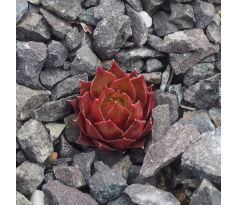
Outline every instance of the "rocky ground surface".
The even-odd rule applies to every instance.
[[[16,161],[17,205],[95,205],[99,204],[116,205],[130,205],[134,204],[145,205],[220,205],[221,172],[220,168],[221,152],[220,80],[221,64],[220,42],[221,10],[220,0],[49,0],[17,0],[16,28],[17,82],[16,88],[17,104],[16,123],[17,127],[16,152]],[[101,64],[107,69],[110,65],[113,58],[128,72],[135,69],[144,76],[148,84],[154,84],[154,91],[156,98],[156,106],[153,110],[154,126],[144,149],[129,150],[124,153],[114,152],[110,153],[98,151],[93,148],[80,146],[74,143],[79,135],[79,129],[71,122],[75,117],[72,109],[65,101],[74,97],[79,91],[79,79],[91,80],[95,72],[96,65]]]

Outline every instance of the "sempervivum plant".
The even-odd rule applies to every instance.
[[[68,101],[73,107],[77,117],[75,121],[80,128],[81,132],[77,143],[95,146],[99,149],[104,150],[125,150],[129,148],[144,147],[145,136],[152,129],[152,123],[151,112],[154,105],[154,97],[151,86],[147,86],[142,75],[138,76],[135,71],[129,74],[124,72],[114,60],[111,67],[107,72],[102,67],[98,67],[94,78],[91,82],[81,81],[80,84],[80,94],[76,99]]]

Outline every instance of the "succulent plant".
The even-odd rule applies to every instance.
[[[123,151],[129,148],[135,148],[139,147],[143,148],[146,134],[151,131],[152,123],[151,111],[154,106],[154,95],[152,90],[152,86],[147,86],[142,75],[137,76],[136,71],[133,71],[129,74],[125,73],[115,61],[113,60],[112,64],[108,71],[105,70],[98,65],[94,79],[90,82],[84,81],[80,81],[80,94],[76,99],[68,101],[73,107],[77,117],[75,120],[76,124],[80,127],[81,132],[77,143],[87,145],[95,146],[99,149],[104,150],[119,150]]]

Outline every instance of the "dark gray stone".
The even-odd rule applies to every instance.
[[[144,20],[140,14],[128,5],[126,5],[126,10],[131,22],[132,34],[132,39],[135,44],[139,46],[143,46],[147,40],[148,33],[148,29],[147,28]]]
[[[215,128],[209,116],[207,111],[205,110],[195,110],[197,111],[192,111],[184,112],[183,117],[177,122],[184,125],[193,124],[197,129],[200,133],[205,133],[203,132],[211,131],[215,130]]]
[[[172,2],[185,3],[193,1],[194,0],[171,0]]]
[[[46,66],[49,67],[58,67],[63,66],[68,56],[68,52],[66,48],[65,48],[63,44],[58,41],[52,40],[48,46],[47,53]]]
[[[121,0],[100,0],[100,2],[99,6],[95,7],[94,12],[94,17],[99,20],[103,18],[114,17],[118,17],[124,14],[125,12],[125,6],[123,1]]]
[[[75,114],[71,114],[73,115],[70,115],[64,118],[64,122],[66,127],[65,128],[65,132],[64,130],[65,137],[67,140],[67,141],[75,143],[78,138],[79,138],[80,134],[80,129],[73,120],[77,119],[76,118]]]
[[[115,59],[120,62],[127,62],[127,61],[140,59],[147,58],[162,57],[165,55],[160,52],[154,50],[146,47],[144,47],[140,48],[124,49],[123,49],[115,55]]]
[[[111,167],[116,163],[120,161],[123,157],[123,153],[118,151],[102,151],[98,150],[96,154],[97,157],[98,155],[98,160],[102,161],[104,163],[110,167]]]
[[[168,90],[170,91],[168,92],[176,96],[179,104],[181,104],[181,103],[183,99],[183,91],[182,84],[172,84],[174,85],[170,85]]]
[[[220,45],[221,41],[221,27],[216,24],[215,22],[211,22],[207,28],[206,29],[206,34],[208,38],[211,42],[216,43],[214,44],[219,43]]]
[[[16,192],[16,205],[33,205],[31,201],[30,201],[23,195],[17,191]]]
[[[66,34],[65,41],[66,46],[69,51],[71,51],[76,48],[81,44],[82,40],[81,34],[79,32],[77,27],[72,28],[70,31],[69,30]]]
[[[94,162],[96,157],[95,152],[96,151],[92,151],[90,152],[77,154],[73,156],[73,165],[81,170],[84,177],[87,183],[91,177],[91,169],[92,165]]]
[[[221,52],[220,52],[215,56],[216,60],[216,68],[221,71]]]
[[[39,14],[30,12],[29,13],[25,15],[25,16],[18,24],[16,30],[16,35],[18,40],[25,41],[46,41],[50,39],[51,35],[51,31],[43,16]]]
[[[188,148],[191,144],[195,142],[199,139],[200,135],[195,126],[193,125],[182,125],[178,123],[176,123],[168,130],[166,135],[150,146],[145,156],[144,161],[142,167],[140,171],[140,175],[145,178],[148,177],[156,175],[162,168],[166,166],[173,161]]]
[[[147,12],[152,13],[158,9],[160,5],[164,3],[165,0],[141,0],[143,7]]]
[[[69,143],[65,138],[63,134],[62,134],[60,139],[59,146],[59,151],[60,149],[59,153],[61,157],[65,158],[69,158],[74,157],[72,156],[76,154],[80,152],[73,147]]]
[[[21,164],[21,165],[17,167],[16,172],[16,190],[22,194],[28,197],[34,192],[44,179],[44,173],[43,175],[44,170],[40,165],[32,163],[28,161],[26,161]]]
[[[156,50],[157,50],[157,46],[158,48],[159,46],[163,41],[160,37],[150,34],[148,34],[148,38],[146,43],[152,48]]]
[[[122,195],[117,199],[108,203],[107,205],[137,205],[131,201],[130,197],[124,194],[125,195]]]
[[[214,63],[216,61],[215,56],[214,54],[211,55],[203,59],[200,63]]]
[[[43,7],[59,16],[60,17],[68,21],[76,20],[76,19],[82,11],[82,7],[81,6],[80,1],[76,0],[66,0],[68,1],[62,0],[42,0],[42,3]]]
[[[99,161],[94,163],[95,168],[96,172],[89,181],[90,192],[95,199],[100,203],[104,203],[103,204],[119,197],[123,190],[126,186],[126,180],[124,179],[119,171],[110,169],[107,165],[103,164],[103,162]]]
[[[98,6],[100,2],[100,0],[86,0],[83,2],[83,6],[87,8],[90,7],[94,6]]]
[[[62,81],[58,84],[51,90],[52,98],[54,100],[56,100],[60,98],[69,96],[75,94],[79,93],[80,89],[80,80],[88,81],[88,76],[85,72],[84,74],[77,75],[67,78],[66,79]]]
[[[200,80],[199,82],[194,85],[192,85],[185,90],[184,95],[184,100],[186,101],[197,108],[204,108],[202,109],[210,108],[210,107],[218,105],[219,100],[220,98],[219,89],[221,81],[221,74],[217,74],[213,76],[204,80]]]
[[[66,97],[68,98],[63,98],[59,100],[49,102],[45,103],[40,107],[33,111],[33,114],[34,118],[40,121],[47,122],[51,122],[56,121],[62,119],[66,116],[72,113],[73,110],[71,106],[65,101],[71,99],[74,97]]]
[[[210,132],[206,132],[201,135],[199,141],[195,143],[191,146],[183,153],[182,158],[182,167],[184,170],[188,170],[194,174],[196,176],[200,178],[206,178],[216,183],[221,183],[221,130],[222,129],[218,128],[215,130]]]
[[[164,191],[153,186],[149,185],[136,184],[132,184],[125,189],[125,193],[130,197],[133,202],[139,205],[151,204],[164,205],[180,205],[180,203],[172,194],[172,193]]]
[[[219,127],[221,127],[221,110],[222,109],[218,108],[212,107],[214,108],[209,109],[209,115],[212,121],[216,128]]]
[[[146,83],[156,85],[160,84],[161,82],[162,75],[161,72],[153,72],[149,73],[142,73],[142,74],[144,77]]]
[[[31,88],[36,89],[42,89],[44,88],[39,81],[39,75],[41,71],[47,55],[47,48],[45,44],[43,43],[34,42],[30,41],[31,42],[17,42],[16,48],[17,56],[17,70],[16,79],[19,84],[25,85]]]
[[[132,60],[120,65],[123,70],[127,72],[130,71],[128,72],[133,72],[131,71],[136,70],[137,73],[141,73],[143,70],[144,66],[144,62],[140,59],[136,60]]]
[[[133,9],[139,12],[143,10],[142,5],[140,0],[125,0],[126,3],[130,5]]]
[[[49,89],[53,88],[56,84],[62,81],[71,75],[71,72],[68,70],[64,70],[61,68],[46,68],[45,70],[41,71],[40,76],[40,80],[41,82],[45,87]]]
[[[50,92],[49,91],[39,90],[33,90],[27,87],[20,85],[17,84],[16,87],[16,116],[18,120],[25,120],[29,119],[32,115],[33,110],[39,107],[44,103],[49,101]]]
[[[63,184],[64,184],[67,186],[73,187],[75,188],[79,188],[85,185],[86,185],[86,183],[84,177],[82,173],[78,168],[71,166],[63,165],[59,165],[61,166],[54,166],[53,169],[56,180],[57,180]]]
[[[163,65],[158,59],[151,58],[146,61],[145,70],[147,72],[152,72],[162,70],[160,69],[164,66]]]
[[[98,22],[98,21],[94,16],[94,7],[92,7],[82,12],[79,16],[79,20],[82,22],[88,24],[86,25],[96,26]]]
[[[194,24],[196,21],[194,15],[193,8],[191,5],[187,4],[175,3],[171,3],[170,6],[171,10],[171,14],[169,18],[170,22],[171,22],[175,25],[176,25],[179,30],[184,29],[193,28]]]
[[[169,81],[170,77],[171,73],[170,75],[171,71],[171,67],[169,64],[166,69],[162,74],[161,82],[160,89],[162,91],[168,90],[167,89],[167,85]]]
[[[174,33],[174,32],[178,31],[178,30],[177,26],[170,22],[169,19],[169,15],[163,11],[159,11],[152,16],[153,22],[155,33],[159,36],[164,36],[168,34]]]
[[[201,205],[199,204],[206,205],[217,205],[221,204],[221,194],[220,192],[212,183],[205,179],[204,178],[201,184],[198,188],[193,194],[190,201],[189,205]]]
[[[198,51],[200,52],[185,53],[181,54],[177,53],[170,53],[169,56],[170,60],[170,64],[176,75],[181,74],[183,74],[193,66],[200,62],[201,60],[210,55],[219,52],[219,46],[218,46],[211,44],[210,44],[207,50],[202,51],[204,52]]]
[[[87,45],[83,45],[77,52],[77,54],[74,60],[71,65],[71,70],[73,74],[81,74],[86,73],[90,76],[94,75],[96,71],[96,67],[97,65],[101,65],[101,63],[99,59],[97,57],[91,50]]]
[[[125,15],[120,15],[122,16],[104,18],[98,23],[96,28],[94,30],[93,35],[94,43],[94,47],[97,53],[102,59],[106,59],[110,58],[118,52],[124,45],[126,41],[132,34],[131,23],[129,17]]]
[[[16,23],[18,23],[21,19],[27,12],[28,8],[28,5],[27,0],[17,0],[16,3]]]
[[[119,171],[125,179],[127,179],[129,170],[131,168],[132,164],[132,163],[129,156],[127,154],[126,156],[119,161],[120,162],[115,163],[112,167],[112,169]]]
[[[45,126],[49,132],[50,136],[49,135],[51,142],[53,142],[58,139],[65,128],[65,124],[61,123],[51,122],[53,123],[49,123],[45,124]]]
[[[210,63],[199,63],[201,64],[194,65],[191,69],[186,72],[183,79],[183,83],[187,86],[188,86],[192,85],[196,83],[200,80],[203,80],[212,76],[216,74],[215,72],[215,68],[214,64]]]
[[[161,92],[160,90],[156,90],[158,91],[155,91],[155,100],[156,105],[168,104],[169,105],[170,113],[170,120],[171,124],[172,124],[177,121],[178,117],[178,113],[179,105],[176,96],[170,93],[166,92]]]
[[[160,51],[168,53],[183,53],[195,51],[203,51],[207,50],[209,46],[209,42],[207,38],[202,29],[192,29],[188,30],[180,31],[170,34],[166,35],[160,45],[157,46],[157,51]]]
[[[161,104],[163,105],[159,105],[154,108],[153,108],[152,112],[152,116],[154,121],[152,129],[152,138],[153,142],[155,142],[162,138],[165,135],[171,124],[170,121],[170,114],[169,105],[167,104]]]
[[[62,19],[52,14],[46,10],[45,10],[41,8],[40,11],[41,13],[44,17],[47,22],[50,26],[52,30],[53,35],[60,39],[63,39],[68,31],[71,29],[71,25]]]
[[[56,180],[52,181],[50,181],[45,184],[42,189],[45,195],[44,200],[45,205],[92,205],[98,205],[98,203],[88,194],[82,192],[77,189],[66,186],[62,184]]]
[[[213,17],[215,13],[214,5],[210,3],[203,1],[199,0],[195,0],[192,5],[193,7],[194,12],[196,20],[196,26],[197,28],[201,28],[203,29],[211,22]]]
[[[39,122],[33,119],[31,119],[25,123],[18,132],[17,135],[18,142],[20,143],[22,149],[28,158],[34,162],[43,163],[50,155],[53,151],[53,145],[49,138],[49,135],[46,129],[41,122]]]
[[[27,159],[23,151],[21,150],[19,150],[16,155],[16,162],[17,166],[18,166],[23,163],[23,162],[27,160]]]
[[[40,14],[40,9],[41,9],[40,5],[32,4],[32,3],[28,1],[28,11],[34,13]]]

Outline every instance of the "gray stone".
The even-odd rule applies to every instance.
[[[58,41],[52,40],[48,46],[47,53],[46,66],[49,67],[58,67],[63,66],[68,56],[68,52],[66,48],[65,48],[63,44]]]
[[[164,36],[168,34],[174,33],[174,32],[178,31],[178,30],[177,26],[170,22],[169,19],[169,15],[163,11],[158,11],[152,16],[153,22],[155,33],[159,36]]]
[[[144,20],[140,14],[128,5],[126,5],[126,10],[131,22],[132,34],[132,39],[135,44],[139,46],[143,46],[147,40],[148,32],[148,30]]]
[[[72,28],[70,31],[69,31],[66,33],[65,42],[67,49],[70,51],[76,48],[81,44],[82,40],[81,34],[79,32],[77,27]]]
[[[171,68],[169,64],[166,69],[162,74],[161,85],[160,86],[160,90],[163,91],[167,90],[167,85],[169,81],[170,77]]]
[[[191,172],[196,176],[200,178],[206,178],[217,183],[221,183],[221,131],[219,127],[215,130],[210,132],[206,132],[201,135],[200,137],[201,139],[188,148],[183,154],[182,157],[182,168]]]
[[[132,163],[129,156],[127,155],[118,162],[116,163],[112,166],[112,169],[119,171],[126,180],[128,176],[128,172],[132,165]]]
[[[102,151],[98,150],[96,154],[97,157],[98,155],[98,160],[101,161],[110,167],[111,167],[118,162],[123,159],[123,155],[124,156],[122,152],[116,151]]]
[[[78,138],[79,138],[80,134],[80,129],[76,124],[74,121],[76,119],[76,115],[75,114],[71,114],[73,115],[70,115],[64,118],[65,128],[65,132],[64,130],[65,137],[67,140],[67,141],[75,143]]]
[[[18,40],[25,41],[46,41],[50,39],[51,35],[51,31],[43,16],[39,14],[31,12],[25,15],[25,16],[18,24],[16,30],[16,35]]]
[[[193,1],[194,0],[171,0],[172,2],[185,3]]]
[[[44,17],[47,22],[50,26],[52,30],[53,35],[60,39],[63,39],[68,31],[71,29],[71,25],[62,19],[52,14],[46,10],[45,10],[41,8],[40,11],[41,13]]]
[[[52,143],[53,142],[60,137],[60,136],[62,132],[65,128],[65,124],[61,123],[51,122],[53,123],[49,123],[45,124],[45,126],[48,130],[50,135],[50,139]]]
[[[161,44],[157,46],[157,51],[160,51],[168,53],[183,53],[195,51],[203,51],[207,50],[209,46],[209,42],[207,38],[202,29],[191,29],[189,30],[179,31],[165,36],[162,43]]]
[[[47,122],[53,122],[62,119],[66,116],[72,113],[73,110],[71,105],[65,101],[73,98],[71,97],[66,97],[68,98],[63,98],[59,100],[49,102],[45,103],[40,107],[33,111],[33,114],[34,118],[40,121]]]
[[[170,85],[168,90],[170,91],[168,92],[176,96],[179,104],[181,104],[181,103],[183,99],[183,93],[182,84],[172,84],[174,85]]]
[[[100,0],[100,2],[99,6],[95,7],[94,12],[94,17],[99,20],[103,18],[114,17],[118,17],[124,14],[125,12],[125,6],[123,1],[121,0]]]
[[[163,41],[160,37],[150,34],[148,34],[148,38],[146,43],[152,48],[156,50],[158,50],[156,49],[160,47],[159,46]]]
[[[26,161],[16,168],[16,190],[22,194],[28,197],[34,192],[44,179],[44,174],[43,176],[44,169],[40,166],[36,164]]]
[[[81,22],[88,24],[86,25],[96,26],[98,22],[98,21],[94,16],[94,8],[96,7],[92,7],[88,9],[83,11],[79,16],[80,23]]]
[[[219,100],[220,98],[219,93],[219,89],[221,81],[221,74],[217,74],[213,76],[204,80],[200,80],[199,82],[194,85],[192,85],[185,90],[184,95],[184,100],[186,101],[197,108],[204,108],[202,109],[210,108],[210,107],[218,105]]]
[[[194,24],[196,21],[194,15],[193,7],[191,5],[187,4],[175,3],[171,3],[170,6],[171,10],[171,14],[169,18],[172,23],[177,26],[178,29],[184,29],[193,28]]]
[[[152,129],[152,138],[153,142],[155,142],[162,138],[165,135],[171,124],[170,121],[170,114],[169,105],[167,104],[161,104],[163,105],[159,105],[154,108],[153,108],[152,112],[152,116],[154,121]]]
[[[181,54],[177,53],[170,53],[169,56],[170,60],[170,64],[176,75],[181,74],[183,74],[193,66],[200,62],[201,60],[210,55],[219,52],[219,46],[216,46],[212,44],[210,44],[207,50],[202,51],[204,52],[198,51],[200,52],[185,53]]]
[[[17,135],[18,142],[20,143],[22,149],[28,158],[34,162],[36,162],[43,163],[50,155],[53,151],[53,145],[49,138],[49,135],[46,129],[41,122],[37,121],[33,119],[31,119],[25,123],[18,132]]]
[[[105,203],[114,199],[118,198],[123,191],[127,184],[126,185],[126,180],[124,179],[119,171],[110,169],[107,165],[103,164],[103,162],[99,161],[94,163],[95,168],[96,172],[89,181],[90,192],[95,199],[100,203]]]
[[[27,159],[23,151],[21,150],[19,150],[16,155],[16,162],[17,166],[18,166],[23,163],[23,162],[27,160]]]
[[[193,7],[194,12],[196,20],[196,26],[197,28],[201,28],[203,29],[211,22],[213,17],[215,13],[214,5],[210,3],[203,1],[199,0],[195,0],[192,5]]]
[[[146,12],[144,11],[140,11],[139,13],[143,20],[144,20],[145,24],[148,29],[148,33],[152,31],[150,30],[153,30],[152,26],[151,28],[152,24],[152,19],[150,15]]]
[[[23,195],[17,191],[16,192],[16,205],[33,205],[31,201],[30,201]]]
[[[163,65],[158,59],[151,58],[146,61],[145,70],[147,72],[152,72],[162,70],[160,69],[164,66]]]
[[[26,0],[29,2],[35,5],[40,5],[42,0]]]
[[[33,90],[27,87],[20,85],[17,84],[16,87],[16,116],[18,120],[25,120],[29,119],[32,115],[33,110],[39,107],[44,103],[49,101],[50,92],[49,91],[39,90]]]
[[[52,181],[50,181],[45,184],[42,189],[45,195],[44,200],[45,205],[92,205],[98,205],[98,203],[88,194],[82,192],[77,189],[66,186],[62,184],[56,180]]]
[[[214,63],[216,61],[215,56],[213,53],[212,55],[208,56],[201,61],[200,63]]]
[[[97,57],[91,50],[87,45],[83,45],[77,52],[77,54],[74,60],[71,65],[71,70],[73,74],[81,74],[86,73],[90,76],[94,75],[96,71],[96,66],[101,64],[100,60]]]
[[[71,71],[67,70],[63,70],[62,68],[47,68],[42,71],[41,70],[40,76],[40,80],[43,85],[47,88],[50,89],[54,87],[57,84],[65,79],[71,75]]]
[[[178,117],[178,113],[179,105],[176,96],[170,93],[166,92],[161,92],[160,90],[156,90],[158,91],[155,91],[155,97],[156,105],[168,104],[169,105],[170,113],[170,120],[171,124],[172,124],[177,121]]]
[[[207,111],[203,110],[195,110],[197,111],[192,111],[184,112],[183,117],[177,122],[184,125],[193,124],[201,134],[202,133],[209,131],[213,131],[215,128],[209,116]]]
[[[216,24],[217,23],[211,22],[207,28],[206,29],[206,34],[208,38],[211,42],[216,43],[214,44],[219,43],[220,45],[221,41],[221,27]]]
[[[86,185],[86,183],[82,173],[78,168],[71,166],[63,165],[59,165],[61,166],[54,166],[53,169],[56,180],[57,180],[63,184],[64,184],[67,186],[73,187],[75,188],[79,188],[85,185]]]
[[[198,188],[193,194],[190,201],[189,205],[201,205],[199,204],[206,205],[217,205],[221,204],[221,194],[220,192],[212,183],[205,179],[204,178],[201,184]]]
[[[142,74],[144,77],[146,83],[156,85],[160,84],[162,76],[161,72],[152,72],[150,73],[142,73]]]
[[[68,96],[79,93],[80,89],[80,80],[88,81],[88,76],[85,72],[84,74],[81,74],[77,75],[67,78],[59,83],[51,90],[52,98],[53,100],[57,100],[57,99]]]
[[[31,42],[17,42],[16,48],[17,56],[17,70],[16,79],[18,83],[34,89],[40,89],[44,88],[39,81],[39,75],[41,71],[47,55],[47,48],[45,44],[43,43],[34,42],[30,41]]]
[[[216,68],[221,71],[221,52],[220,52],[216,55],[215,59],[216,57]]]
[[[39,190],[35,190],[32,195],[30,199],[33,204],[36,205],[44,205],[44,193],[43,192]]]
[[[141,73],[143,71],[144,63],[141,59],[137,59],[139,60],[132,60],[120,65],[123,70],[127,72],[130,71],[128,72],[133,72],[131,71],[136,70],[137,73]]]
[[[40,5],[33,4],[28,1],[28,11],[34,13],[40,14],[40,9],[41,9]]]
[[[70,158],[74,155],[80,152],[73,147],[69,143],[65,138],[63,134],[62,134],[60,139],[59,146],[59,151],[60,149],[59,153],[62,158]]]
[[[106,59],[110,58],[118,52],[124,45],[126,41],[132,34],[131,24],[130,19],[129,17],[125,15],[120,15],[122,16],[103,18],[97,25],[97,26],[94,30],[93,35],[94,43],[94,47],[97,53],[102,59]]]
[[[84,177],[87,183],[91,177],[91,169],[92,165],[94,162],[96,157],[95,152],[96,151],[92,151],[90,152],[77,154],[73,156],[73,165],[81,170]]]
[[[168,130],[166,135],[150,146],[145,156],[144,161],[142,167],[140,171],[140,175],[145,178],[148,177],[156,175],[161,169],[169,164],[173,161],[187,149],[191,144],[195,142],[199,139],[200,135],[195,126],[193,125],[182,125],[178,123],[176,123]]]
[[[137,205],[131,201],[130,197],[124,194],[125,195],[122,195],[117,199],[108,203],[107,205]]]
[[[143,10],[142,5],[140,0],[125,0],[127,4],[128,4],[135,10],[139,12]]]
[[[152,13],[158,9],[160,5],[164,3],[165,0],[141,0],[143,7],[147,12]]]
[[[188,86],[192,85],[196,83],[200,80],[203,80],[212,76],[216,74],[215,72],[215,68],[214,64],[210,63],[199,63],[201,64],[194,65],[191,69],[186,72],[183,79],[183,83],[187,86]]]
[[[28,8],[28,4],[26,0],[17,0],[16,3],[16,23],[18,23],[21,19],[27,12]]]
[[[98,6],[100,2],[100,0],[86,0],[83,2],[83,6],[87,8],[90,7],[94,6]]]
[[[218,108],[212,107],[214,108],[209,109],[209,115],[212,121],[216,128],[219,127],[221,127],[221,110],[222,109]]]
[[[85,46],[88,46],[92,51],[93,49],[93,45],[91,35],[90,35],[86,32],[84,32],[83,30],[80,32],[82,37],[82,41],[81,46],[87,45]]]
[[[127,61],[140,59],[147,58],[162,57],[165,55],[160,52],[154,50],[146,47],[142,47],[142,48],[122,49],[115,55],[115,59],[120,62],[127,62]]]
[[[150,185],[132,184],[125,189],[125,193],[130,197],[133,202],[139,205],[151,204],[160,205],[180,205],[180,203],[172,194],[172,193],[164,191],[155,187]]]
[[[62,0],[42,0],[42,3],[43,7],[59,16],[60,17],[68,21],[76,20],[76,19],[81,12],[82,12],[82,8],[79,0],[66,0],[68,1]]]

